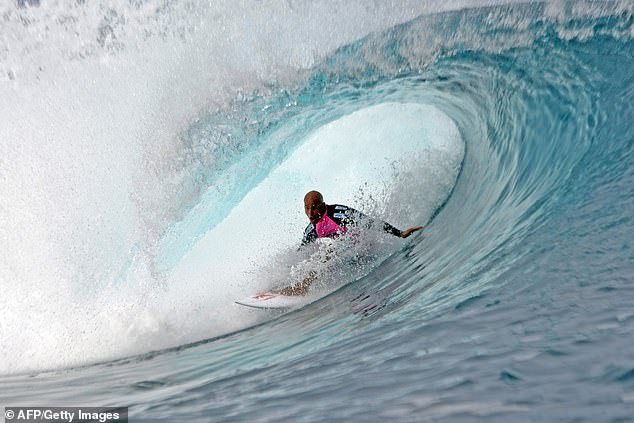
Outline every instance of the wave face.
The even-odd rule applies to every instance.
[[[2,403],[37,402],[114,405],[129,404],[134,420],[275,420],[344,421],[367,419],[475,421],[621,421],[632,415],[634,399],[631,359],[634,189],[634,25],[633,2],[449,3],[442,7],[403,2],[397,9],[382,2],[267,2],[254,9],[250,3],[146,2],[23,1],[1,8],[0,67],[0,208],[3,231],[0,264],[0,359]],[[310,188],[322,191],[327,202],[348,204],[403,228],[424,223],[425,231],[407,240],[366,233],[356,242],[296,252],[305,222],[301,198]],[[316,268],[320,275],[310,305],[288,314],[243,310],[232,300],[299,279]],[[335,261],[323,260],[331,247],[339,252]]]

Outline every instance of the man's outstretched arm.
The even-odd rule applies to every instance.
[[[423,226],[415,226],[403,231],[388,223],[379,219],[373,218],[353,208],[348,208],[345,212],[348,222],[354,225],[363,222],[363,226],[370,228],[380,228],[385,232],[401,238],[408,238],[411,234],[424,228]]]
[[[411,234],[424,228],[423,226],[414,226],[416,227],[412,227],[406,230],[401,232],[400,237],[402,238],[406,238],[410,236]]]

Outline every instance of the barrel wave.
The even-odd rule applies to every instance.
[[[544,3],[456,2],[438,6],[405,1],[397,7],[379,2],[264,2],[257,12],[244,3],[76,2],[20,2],[0,9],[4,20],[0,33],[0,114],[0,216],[3,229],[0,310],[0,401],[6,405],[128,406],[134,421],[626,421],[634,413],[632,296],[634,213],[634,6],[632,2],[562,2]],[[296,250],[307,221],[301,204],[305,191],[319,189],[327,202],[348,204],[402,228],[424,224],[426,229],[404,240],[377,233],[301,251]],[[303,308],[288,313],[243,309],[233,300],[299,280],[313,270],[320,275]]]

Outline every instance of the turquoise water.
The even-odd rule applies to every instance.
[[[634,411],[634,356],[631,349],[634,210],[634,48],[632,2],[456,3],[440,6],[403,3],[399,8],[372,3],[267,2],[257,12],[244,3],[200,6],[189,2],[92,4],[61,2],[5,7],[1,35],[0,215],[4,227],[0,308],[0,405],[130,406],[131,421],[606,421],[629,421]],[[338,259],[323,264],[324,248],[305,253],[295,251],[306,222],[301,201],[307,189],[320,189],[328,201],[352,205],[404,228],[424,223],[426,230],[404,241],[370,234],[353,244],[337,243]],[[287,313],[247,310],[232,303],[237,298],[298,279],[314,268],[321,274],[307,307]]]

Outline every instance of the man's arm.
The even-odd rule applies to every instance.
[[[315,225],[311,223],[306,227],[300,246],[300,248],[316,240],[318,237],[316,230]]]
[[[421,226],[412,227],[404,231],[402,231],[390,224],[381,220],[373,218],[353,208],[349,208],[344,212],[347,225],[361,225],[369,229],[374,228],[380,228],[385,232],[398,237],[405,238],[409,237],[413,233],[424,228]]]
[[[423,229],[425,227],[421,226],[416,226],[403,231],[402,230],[400,237],[402,238],[406,238],[412,234],[412,233]]]

